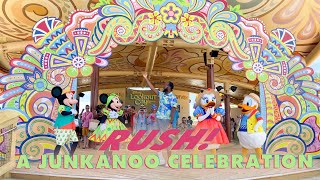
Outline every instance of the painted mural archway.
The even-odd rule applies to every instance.
[[[0,94],[0,103],[8,110],[18,111],[21,119],[18,125],[17,154],[26,154],[32,160],[38,160],[43,153],[52,153],[55,144],[52,125],[57,114],[55,110],[59,104],[51,97],[50,90],[55,86],[61,86],[64,90],[76,89],[77,77],[90,75],[93,71],[92,65],[96,64],[100,67],[106,67],[113,48],[119,45],[128,45],[133,43],[154,42],[164,37],[171,38],[180,38],[189,43],[197,44],[201,46],[206,44],[214,48],[225,50],[233,64],[232,68],[236,71],[245,70],[247,78],[252,81],[257,79],[260,83],[261,111],[266,120],[265,126],[269,132],[264,148],[265,153],[278,154],[291,153],[297,155],[307,153],[316,156],[320,156],[320,145],[319,138],[320,128],[319,99],[320,85],[312,79],[313,70],[305,66],[301,56],[293,54],[296,45],[294,36],[287,29],[275,29],[269,35],[265,31],[264,24],[257,19],[247,19],[241,16],[236,12],[228,11],[227,1],[221,0],[211,2],[203,0],[177,1],[164,0],[160,1],[144,0],[115,0],[108,4],[99,3],[97,8],[91,11],[85,11],[79,10],[71,14],[68,22],[64,25],[59,19],[52,17],[46,17],[36,23],[33,29],[33,39],[40,48],[27,46],[23,55],[18,59],[12,59],[10,63],[12,67],[8,75],[3,75],[0,79],[0,83],[5,85],[5,91]],[[64,147],[64,152],[68,151],[70,147]]]

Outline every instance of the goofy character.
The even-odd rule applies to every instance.
[[[56,138],[56,144],[57,144],[54,151],[54,155],[55,159],[59,153],[61,146],[66,144],[67,143],[72,143],[71,146],[71,150],[70,155],[72,156],[73,155],[78,144],[78,138],[75,130],[76,128],[74,121],[76,114],[77,116],[77,111],[71,107],[78,103],[78,100],[74,99],[73,97],[75,92],[73,91],[68,92],[63,94],[61,93],[63,92],[61,88],[57,86],[52,89],[51,93],[53,97],[57,99],[60,105],[58,108],[58,115],[55,121],[54,126],[54,131]]]
[[[255,149],[257,157],[258,157],[260,163],[263,163],[262,156],[262,150],[261,148],[264,143],[266,139],[266,134],[262,126],[263,122],[263,118],[261,116],[260,112],[257,110],[260,103],[260,99],[259,96],[253,93],[248,94],[250,95],[246,95],[243,101],[243,104],[238,105],[239,108],[242,108],[242,113],[243,115],[241,119],[237,135],[238,135],[239,140],[242,147],[242,154],[244,158],[244,162],[247,162],[248,149]]]

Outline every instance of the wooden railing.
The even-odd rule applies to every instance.
[[[16,164],[15,160],[15,156],[16,136],[15,129],[17,128],[18,116],[19,118],[18,114],[17,114],[12,111],[8,110],[3,110],[5,111],[0,111],[0,178],[2,177],[1,176],[6,178],[6,177],[10,176],[9,171],[10,171],[15,168]]]

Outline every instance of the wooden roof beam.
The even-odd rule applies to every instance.
[[[152,72],[156,58],[157,54],[157,51],[158,47],[156,42],[153,42],[151,46],[149,46],[148,54],[148,58],[146,64],[145,73],[147,73],[148,77],[149,79]],[[144,78],[143,79],[141,85],[141,86],[145,86],[146,84],[146,82]]]
[[[181,39],[172,39],[162,38],[161,40],[157,41],[157,46],[163,47],[167,47],[184,48],[201,49],[212,49],[212,47],[207,44],[205,45],[201,45],[197,43],[191,44],[192,43],[188,43]],[[219,49],[214,49],[217,50]]]
[[[31,41],[23,41],[9,42],[1,44],[0,45],[0,66],[1,66],[8,70],[11,68],[8,61],[6,61],[6,59],[5,54],[9,52],[17,52],[24,51],[26,46],[29,45],[31,45],[35,47],[39,47],[34,43],[34,41],[29,40]]]
[[[207,80],[207,76],[205,75],[196,74],[190,73],[168,72],[164,72],[156,71],[157,72],[152,72],[151,76],[162,77],[181,78],[187,78],[194,79]],[[238,86],[243,88],[252,90],[259,91],[259,87],[248,83],[226,79],[220,79],[216,77],[215,80],[216,82],[223,83],[229,83],[227,84]],[[131,71],[102,71],[101,73],[100,71],[100,76],[142,76],[142,74],[141,72]]]
[[[180,78],[185,78],[196,79],[207,80],[207,76],[206,75],[182,73],[176,72],[154,72],[153,76],[167,77]],[[257,87],[254,85],[253,85],[246,83],[238,81],[234,81],[232,80],[215,78],[215,81],[221,83],[226,83],[237,86],[242,87],[246,89],[248,89],[258,91],[259,89],[259,87]]]
[[[131,87],[135,87],[139,85],[137,84],[115,84],[111,85],[101,85],[99,89],[99,90],[108,89],[126,88]],[[197,88],[198,87],[193,88],[189,87],[176,86],[175,89],[177,90],[194,93],[198,94],[199,93],[201,89]],[[78,89],[78,93],[84,92],[86,91],[90,91],[90,85],[85,85],[87,86],[79,86]],[[242,98],[238,98],[238,97],[231,96],[231,103],[238,104],[242,101]],[[156,85],[156,88],[161,88],[159,84],[159,86]]]
[[[135,84],[133,83],[131,84],[119,84],[105,85],[101,84],[99,89],[113,89],[122,88],[135,87],[139,86],[139,84]],[[193,87],[195,88],[188,87],[176,86],[175,89],[177,90],[191,92],[195,93],[199,93],[200,91],[201,90],[197,87]],[[88,85],[83,85],[78,87],[78,93],[87,91],[91,91],[89,83]],[[159,84],[160,85],[155,85],[156,88],[161,88],[163,87]]]

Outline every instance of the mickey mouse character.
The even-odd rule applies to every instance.
[[[106,120],[105,122],[100,124],[97,128],[92,134],[89,138],[90,141],[99,142],[104,142],[111,135],[114,130],[127,130],[126,126],[117,118],[120,116],[122,116],[123,112],[122,108],[122,104],[117,94],[113,93],[109,95],[105,94],[100,94],[100,99],[101,103],[105,104],[106,106],[103,110],[102,108],[102,113],[106,116]],[[111,160],[111,156],[112,152],[107,149],[104,153],[109,156],[109,161]]]
[[[56,144],[57,144],[54,151],[54,157],[56,158],[59,153],[61,146],[66,144],[67,143],[72,143],[71,146],[71,150],[70,155],[72,156],[74,153],[78,143],[78,140],[77,135],[75,130],[76,128],[74,121],[76,114],[77,116],[77,111],[74,109],[72,109],[72,106],[77,104],[78,100],[74,99],[73,97],[75,93],[76,92],[72,91],[62,94],[62,92],[63,92],[61,88],[57,86],[52,89],[51,93],[53,97],[57,99],[60,105],[58,108],[58,115],[54,124],[54,131],[56,138]]]

